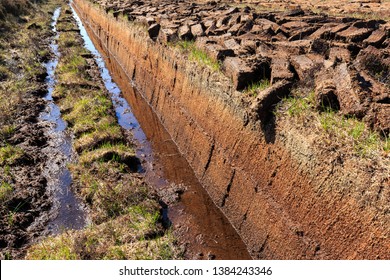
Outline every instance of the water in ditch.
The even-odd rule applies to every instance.
[[[119,124],[125,129],[131,132],[137,145],[137,154],[141,159],[145,180],[156,188],[163,188],[172,184],[183,185],[186,189],[182,195],[179,203],[167,209],[167,215],[172,222],[176,232],[180,237],[181,241],[185,240],[187,249],[186,257],[201,259],[251,259],[245,245],[227,219],[212,201],[195,176],[193,171],[174,143],[154,112],[131,83],[129,78],[112,55],[108,52],[95,40],[93,32],[85,29],[82,22],[73,8],[73,13],[79,27],[87,49],[93,54],[100,70],[101,76],[107,89],[111,95]]]
[[[45,64],[47,72],[46,82],[48,86],[48,90],[47,94],[44,98],[47,102],[46,110],[40,116],[41,121],[47,123],[49,127],[47,134],[49,141],[48,145],[43,151],[49,157],[44,172],[45,177],[48,183],[48,187],[53,197],[53,203],[52,218],[47,227],[48,231],[53,234],[57,234],[66,229],[80,229],[84,227],[86,222],[86,218],[84,208],[81,202],[70,189],[72,181],[71,174],[66,165],[73,160],[72,141],[72,135],[66,130],[67,126],[66,122],[62,119],[59,107],[54,102],[52,96],[56,83],[55,72],[60,54],[57,46],[58,33],[56,27],[59,16],[62,8],[57,8],[54,12],[51,25],[52,30],[55,35],[50,45],[50,47],[53,57]]]

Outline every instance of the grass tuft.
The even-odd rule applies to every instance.
[[[386,136],[385,139],[383,146],[383,150],[387,153],[390,153],[390,134]]]
[[[26,258],[28,259],[43,260],[75,260],[79,259],[73,249],[74,245],[72,240],[68,234],[64,234],[57,237],[52,237],[46,238],[44,242],[32,246],[32,248],[30,249]]]
[[[285,104],[286,111],[289,116],[292,117],[296,117],[298,118],[303,117],[310,111],[314,111],[315,103],[315,95],[314,91],[310,91],[307,96],[300,97],[296,97],[292,96],[284,98],[282,103]]]
[[[270,82],[268,79],[264,79],[257,82],[253,83],[252,83],[246,88],[245,93],[250,95],[256,97],[260,90],[261,91],[267,89],[269,86],[270,88]]]
[[[21,148],[9,145],[4,146],[6,147],[1,147],[0,150],[0,166],[8,165],[12,165],[13,164],[24,156],[24,152]]]
[[[280,116],[284,113],[296,121],[309,128],[318,130],[324,134],[327,139],[331,139],[341,145],[350,147],[354,155],[363,158],[370,157],[374,157],[383,152],[389,152],[389,142],[388,138],[382,139],[379,133],[372,130],[365,122],[353,117],[346,117],[339,114],[330,108],[323,108],[322,112],[318,112],[315,108],[315,96],[313,90],[305,96],[292,96],[284,99],[277,110],[276,114]]]
[[[196,41],[179,41],[174,45],[184,52],[188,53],[190,59],[197,62],[210,68],[214,71],[221,71],[221,63],[213,59],[204,51],[196,47],[195,42]]]
[[[4,202],[5,201],[9,198],[13,191],[13,187],[7,182],[1,182],[0,187],[0,202]]]

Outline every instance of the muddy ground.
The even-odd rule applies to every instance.
[[[140,162],[135,153],[135,149],[130,135],[120,127],[109,92],[104,85],[99,68],[92,54],[85,48],[83,40],[69,6],[63,4],[57,28],[59,32],[58,44],[61,55],[56,71],[57,83],[53,93],[53,98],[60,108],[63,118],[68,124],[68,130],[74,135],[73,148],[77,155],[77,160],[68,166],[73,178],[72,188],[87,206],[90,222],[87,227],[79,230],[66,229],[58,235],[46,238],[29,248],[26,257],[32,259],[176,259],[181,257],[181,250],[168,228],[162,214],[160,199],[155,190],[145,183],[139,171]]]
[[[21,258],[25,252],[26,246],[35,240],[44,233],[46,224],[51,216],[52,197],[48,189],[46,180],[42,172],[44,168],[47,157],[42,151],[47,145],[49,140],[45,134],[48,129],[47,124],[40,122],[39,117],[41,113],[46,107],[46,103],[42,98],[47,92],[45,83],[46,71],[44,64],[50,57],[48,48],[52,35],[50,29],[51,18],[55,5],[55,1],[45,5],[40,4],[33,6],[28,1],[13,3],[5,1],[0,8],[2,15],[0,19],[0,31],[1,35],[0,44],[0,71],[2,75],[0,82],[0,94],[1,102],[0,125],[1,129],[0,136],[0,181],[1,185],[0,226],[0,259]]]
[[[45,147],[47,139],[44,135],[45,128],[37,122],[39,114],[44,106],[44,104],[39,97],[29,96],[24,96],[24,100],[29,103],[20,104],[18,110],[19,112],[12,117],[19,123],[15,129],[15,134],[11,137],[7,139],[8,145],[15,145],[23,150],[23,155],[15,161],[10,164],[3,167],[2,181],[8,181],[13,189],[13,194],[8,197],[3,203],[1,209],[1,217],[0,226],[1,230],[0,245],[2,253],[2,258],[17,258],[22,255],[26,245],[42,234],[46,223],[49,219],[51,206],[52,206],[51,197],[46,188],[46,180],[42,173],[46,158],[40,150]]]

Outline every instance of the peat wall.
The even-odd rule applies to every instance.
[[[74,0],[73,4],[97,47],[110,54],[106,60],[127,72],[127,78],[140,92],[155,112],[193,169],[197,177],[218,207],[220,207],[245,242],[252,257],[264,259],[326,259],[387,258],[390,252],[388,218],[374,206],[362,204],[361,197],[347,188],[349,183],[370,186],[370,177],[366,182],[352,172],[347,175],[341,168],[335,167],[333,162],[326,162],[327,155],[312,149],[310,140],[293,130],[276,130],[272,140],[267,142],[258,120],[253,119],[229,80],[222,74],[200,66],[188,60],[179,50],[151,41],[147,35],[146,29],[141,25],[111,16],[85,0]]]

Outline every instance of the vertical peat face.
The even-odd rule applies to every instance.
[[[262,123],[252,115],[250,109],[245,107],[230,80],[217,71],[202,67],[191,61],[176,49],[151,40],[143,26],[120,18],[113,17],[84,0],[75,0],[74,5],[84,23],[100,42],[100,46],[116,59],[112,62],[125,72],[129,82],[134,84],[155,112],[174,141],[193,169],[195,174],[214,202],[221,209],[243,239],[253,258],[296,259],[339,259],[362,258],[385,258],[390,251],[387,239],[389,235],[388,218],[381,209],[364,202],[359,190],[366,186],[374,190],[370,176],[354,165],[354,160],[342,162],[330,152],[316,149],[312,139],[301,134],[299,130],[285,122],[273,127],[272,118],[265,118]]]
[[[216,206],[203,188],[186,160],[179,151],[177,147],[153,110],[145,100],[129,81],[127,75],[106,49],[101,48],[99,40],[94,37],[94,33],[89,31],[90,37],[78,16],[73,9],[75,17],[86,47],[94,57],[99,68],[105,87],[110,95],[119,124],[126,133],[132,135],[132,142],[136,143],[136,154],[142,161],[142,166],[138,165],[138,171],[142,171],[146,183],[158,191],[162,214],[162,224],[168,229],[173,224],[173,234],[185,248],[184,257],[188,259],[251,259],[245,245],[235,230],[224,215]]]

